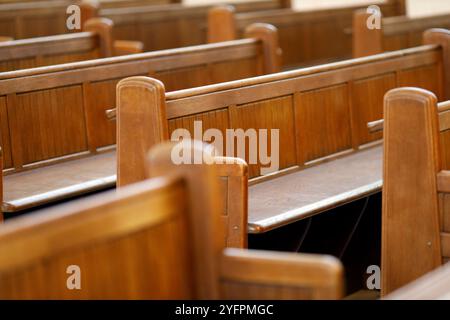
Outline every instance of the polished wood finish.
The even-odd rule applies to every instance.
[[[422,35],[424,31],[433,28],[450,28],[450,14],[445,14],[437,16],[432,16],[416,18],[412,18],[407,16],[389,17],[382,19],[381,29],[376,29],[370,30],[365,23],[370,15],[364,10],[359,10],[354,12],[353,21],[353,57],[361,57],[381,53],[385,51],[390,51],[403,49],[417,46],[422,43]]]
[[[145,51],[151,51],[206,43],[207,10],[212,6],[205,5],[193,7],[184,5],[180,3],[175,3],[160,5],[153,5],[144,0],[121,1],[111,0],[98,2],[94,1],[77,1],[75,4],[79,4],[82,16],[80,21],[85,22],[88,18],[99,17],[110,18],[117,27],[114,38],[140,41],[145,44]],[[50,1],[34,1],[22,3],[10,3],[0,4],[0,24],[1,36],[7,36],[17,39],[22,39],[74,32],[67,30],[66,23],[68,16],[66,12],[67,7],[75,3],[67,0],[52,0]],[[282,8],[286,5],[283,0],[247,1],[236,4],[236,10],[241,12]]]
[[[382,296],[402,286],[439,266],[441,261],[438,190],[437,185],[437,175],[442,169],[442,163],[440,157],[439,130],[437,112],[437,99],[434,94],[421,89],[398,89],[389,92],[386,96],[384,113],[385,121],[384,135],[385,139],[384,150],[382,252]]]
[[[40,37],[31,39],[11,41],[0,43],[0,72],[11,71],[22,69],[93,59],[123,54],[137,53],[142,51],[142,44],[134,42],[114,41],[112,34],[113,26],[112,21],[104,18],[93,18],[85,23],[85,32],[45,37]]]
[[[216,165],[181,165],[175,171],[166,171],[173,145],[164,144],[154,147],[149,156],[149,171],[158,172],[158,178],[151,179],[108,194],[100,195],[18,219],[0,227],[0,297],[4,299],[254,299],[337,299],[342,297],[343,287],[343,267],[337,259],[329,256],[236,249],[226,249],[222,240],[223,226],[220,220],[219,192]],[[69,265],[78,265],[81,271],[81,290],[68,290],[66,284],[68,276],[66,270]],[[212,157],[200,143],[193,143],[188,150],[210,161]],[[26,255],[18,254],[25,245],[30,252]]]
[[[352,51],[351,35],[346,31],[351,30],[353,11],[367,7],[359,5],[332,9],[322,9],[301,12],[291,9],[270,10],[235,14],[228,8],[217,8],[211,9],[211,15],[216,17],[217,21],[210,20],[208,31],[208,38],[214,41],[227,40],[234,34],[241,36],[248,25],[258,22],[271,24],[279,28],[280,40],[280,45],[283,51],[283,67],[288,68],[316,64],[345,59],[351,57]],[[379,6],[385,16],[396,16],[404,12],[398,1],[389,1]],[[230,19],[230,15],[234,15],[234,19]],[[236,31],[232,31],[234,25]]]
[[[439,44],[443,51],[443,67],[444,73],[443,71],[444,83],[443,94],[444,100],[450,100],[450,30],[444,29],[433,29],[427,30],[424,34],[423,39],[425,44]]]
[[[106,119],[105,110],[114,109],[116,102],[116,86],[120,79],[136,75],[150,75],[163,81],[169,91],[260,75],[277,70],[277,57],[276,32],[273,27],[258,25],[251,29],[251,34],[256,37],[243,40],[127,56],[73,63],[19,71],[0,73],[0,94],[1,144],[4,151],[5,199],[3,211],[17,211],[57,199],[65,198],[94,189],[110,188],[115,182],[115,155],[112,150],[116,140],[115,122]],[[94,158],[105,159],[103,165]],[[42,183],[29,182],[39,178]],[[111,156],[103,156],[104,151]],[[68,162],[64,164],[55,165],[61,162]]]
[[[383,116],[383,95],[392,88],[408,85],[414,85],[433,90],[441,100],[444,96],[444,48],[438,45],[429,45],[411,49],[288,72],[208,86],[166,93],[164,105],[170,136],[176,128],[185,128],[193,135],[193,123],[197,120],[203,120],[203,129],[217,128],[226,136],[225,129],[279,129],[280,147],[280,168],[267,176],[261,176],[260,170],[263,166],[259,163],[249,165],[250,188],[249,203],[253,204],[267,195],[274,205],[269,212],[260,207],[249,207],[250,232],[264,232],[321,212],[320,208],[330,208],[377,191],[380,187],[380,163],[371,163],[380,153],[368,157],[360,164],[356,161],[354,167],[336,162],[328,167],[343,170],[342,176],[331,174],[327,181],[329,187],[322,198],[314,198],[317,202],[301,202],[302,197],[298,196],[297,202],[293,201],[290,193],[279,191],[293,189],[293,179],[284,176],[305,168],[318,165],[318,172],[324,162],[347,156],[381,139],[381,134],[368,134],[366,124]],[[133,140],[134,153],[129,150],[131,145],[123,146],[134,157],[150,146],[151,140]],[[136,123],[141,122],[141,127],[156,127],[138,116],[131,124],[119,123],[120,130],[136,131]],[[134,109],[152,110],[153,99],[134,99]],[[352,186],[353,169],[363,173],[360,181]],[[119,169],[127,165],[126,158],[121,158],[118,164]],[[275,184],[270,195],[266,191],[270,183]],[[119,101],[119,113],[122,104],[131,107],[126,101]],[[265,188],[257,188],[258,183],[266,183]],[[139,78],[150,83],[155,80]],[[140,168],[126,170],[140,172]],[[365,172],[364,167],[370,168],[371,172]],[[252,192],[252,187],[260,193]],[[123,148],[119,142],[118,149]],[[249,163],[248,154],[245,160]],[[318,182],[316,186],[324,186]],[[142,89],[135,87],[137,92]]]
[[[450,264],[447,263],[446,265],[438,269],[427,274],[413,282],[399,289],[384,297],[385,300],[450,300]]]

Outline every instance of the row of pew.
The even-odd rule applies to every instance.
[[[24,40],[7,41],[0,45],[0,61],[5,69],[0,71],[0,121],[3,174],[0,185],[3,214],[30,212],[23,217],[5,221],[0,230],[0,298],[219,299],[336,299],[344,297],[346,271],[340,259],[324,254],[291,253],[248,249],[248,236],[262,234],[314,218],[330,210],[383,192],[381,265],[382,271],[382,297],[397,298],[395,291],[446,262],[450,257],[449,222],[445,194],[450,191],[447,169],[447,114],[450,109],[450,35],[445,17],[436,22],[399,18],[399,35],[410,40],[390,42],[397,17],[383,19],[383,29],[373,31],[381,42],[375,48],[355,45],[357,40],[373,36],[357,26],[367,15],[351,8],[307,13],[265,7],[267,1],[254,12],[236,14],[230,6],[215,7],[206,17],[208,6],[188,10],[179,5],[145,6],[164,17],[171,17],[166,11],[178,6],[177,14],[202,9],[203,27],[209,26],[208,44],[204,44],[154,51],[135,28],[127,34],[115,30],[121,23],[102,12],[85,23],[84,32]],[[280,129],[279,169],[273,170],[263,163],[249,164],[249,159],[227,158],[225,165],[200,142],[183,141],[182,149],[208,159],[216,165],[174,165],[170,158],[174,145],[166,142],[176,129],[186,129],[194,136],[194,121],[202,120],[204,129],[217,128],[225,135],[225,129]],[[75,265],[86,271],[82,291],[66,290],[66,266]],[[332,38],[346,48],[331,50],[333,44],[321,35],[329,30],[340,32],[353,42],[354,59],[344,60],[351,51],[352,43]],[[401,1],[388,1],[382,9],[386,16],[403,14]],[[319,48],[315,43],[320,40],[327,57],[313,51],[302,57],[299,48]],[[117,186],[119,190],[78,200],[71,199]],[[143,13],[148,9],[127,6],[103,10],[128,10]],[[69,203],[53,208],[34,210],[63,201]],[[280,72],[307,63],[315,66]],[[397,296],[408,299],[408,287]],[[305,28],[301,33],[291,18]],[[159,31],[158,36],[176,39]],[[341,60],[325,64],[316,63],[330,60]],[[331,23],[325,29],[322,18]],[[318,20],[317,35],[312,26]]]

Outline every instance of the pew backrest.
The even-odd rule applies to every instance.
[[[175,129],[186,128],[194,136],[194,121],[203,120],[203,130],[214,128],[221,130],[226,147],[226,129],[279,129],[279,173],[304,167],[318,162],[325,158],[358,149],[381,139],[381,134],[370,135],[366,128],[367,122],[381,118],[383,110],[383,96],[389,89],[406,85],[413,85],[432,90],[442,101],[448,97],[449,91],[445,84],[449,76],[448,62],[449,56],[445,47],[450,38],[446,30],[434,30],[427,35],[435,44],[363,58],[243,80],[166,93],[161,84],[155,87],[154,80],[141,78],[133,84],[131,79],[126,94],[118,97],[119,114],[118,121],[118,164],[119,186],[123,182],[141,181],[143,174],[143,166],[137,166],[131,170],[126,169],[132,158],[135,164],[143,156],[141,151],[171,136]],[[256,178],[261,177],[261,163],[249,163],[248,154],[245,159],[249,165],[249,177]],[[148,139],[127,139],[128,134],[137,130],[146,131]],[[145,127],[160,128],[160,132],[147,132]],[[144,89],[148,85],[156,89],[151,91]],[[221,154],[227,154],[224,146]],[[146,99],[141,99],[145,93]]]
[[[94,18],[86,22],[85,27],[86,32],[68,34],[11,41],[0,43],[0,72],[10,71],[71,62],[94,59],[113,56],[114,52],[112,33],[112,22],[104,18]]]
[[[385,97],[384,124],[384,149],[382,251],[382,295],[390,293],[438,267],[450,259],[450,230],[448,204],[450,187],[448,158],[450,151],[448,147],[449,127],[448,119],[450,107],[450,101],[439,103],[434,93],[418,88],[402,88],[387,92]]]
[[[390,17],[382,18],[381,29],[368,29],[367,22],[371,14],[363,10],[358,10],[354,12],[353,21],[353,32],[352,36],[353,56],[354,58],[377,54],[387,51],[391,51],[409,48],[419,46],[423,41],[422,36],[424,31],[433,28],[450,28],[450,14],[444,14],[435,16],[419,17],[410,17],[406,16]]]
[[[270,37],[275,31],[269,26],[257,25],[249,29],[249,33],[253,38],[223,43],[88,61],[31,69],[0,73],[0,108],[2,123],[1,143],[4,153],[4,175],[12,179],[15,173],[31,170],[37,172],[43,167],[91,156],[107,157],[109,162],[103,166],[102,172],[115,167],[114,146],[116,138],[116,124],[105,117],[105,111],[115,107],[115,87],[120,79],[135,75],[149,75],[161,79],[172,89],[180,89],[263,74],[276,71],[277,47]],[[5,198],[4,211],[15,211],[23,209],[23,202],[11,205],[13,200],[22,199],[28,188],[18,186],[17,192]],[[27,206],[37,205],[35,198],[28,198]],[[48,196],[40,197],[38,202],[53,201]],[[109,187],[114,171],[106,175]],[[99,166],[89,167],[90,172],[98,172]],[[64,181],[64,175],[61,171],[60,181]],[[5,182],[6,190],[11,190]],[[267,58],[271,54],[276,54],[271,58]]]
[[[150,1],[146,0],[100,1],[90,7],[94,9],[94,15],[84,9],[87,2],[83,1],[53,0],[50,1],[38,1],[7,3],[0,3],[0,28],[3,36],[8,36],[17,39],[22,39],[62,34],[70,32],[75,32],[81,30],[68,30],[66,22],[69,17],[67,10],[68,6],[75,4],[80,7],[81,21],[85,21],[89,17],[107,17],[102,10],[112,15],[114,23],[124,20],[119,24],[122,31],[117,32],[124,35],[123,39],[129,39],[134,33],[133,28],[145,14],[139,15],[139,11],[156,13],[160,11],[165,13],[166,24],[162,26],[172,30],[168,35],[174,37],[176,25],[184,22],[173,18],[172,10],[176,12],[185,11],[185,20],[189,20],[192,14],[197,15],[197,19],[206,25],[206,14],[207,6],[202,6],[198,8],[191,8],[169,0],[156,0]],[[162,32],[161,29],[138,29],[144,33],[132,40],[144,39],[150,37],[146,51],[157,50],[206,43],[206,39],[201,42],[180,42],[171,47],[151,46],[151,42],[155,40],[152,32]],[[248,11],[278,8],[285,5],[282,1],[256,1],[244,2],[237,5],[238,10]],[[189,31],[193,32],[194,29],[185,30],[186,24],[178,27],[179,34]],[[162,5],[151,4],[152,2],[167,3]],[[155,27],[161,27],[161,23]],[[157,24],[157,18],[154,23]]]
[[[213,41],[224,41],[238,38],[242,35],[242,31],[250,24],[257,22],[268,23],[278,27],[280,35],[280,45],[283,51],[283,67],[290,68],[307,65],[312,65],[350,58],[352,53],[351,35],[346,31],[351,28],[353,12],[362,5],[328,9],[323,9],[307,11],[298,11],[291,9],[267,10],[267,11],[235,13],[231,6],[222,6],[211,9],[209,13],[208,40]],[[395,16],[403,13],[401,1],[389,1],[379,5],[385,16]]]

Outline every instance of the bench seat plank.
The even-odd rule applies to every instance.
[[[98,190],[109,188],[115,186],[116,176],[116,151],[109,151],[100,154],[43,167],[36,170],[29,170],[4,177],[4,199],[2,207],[3,212],[14,212],[56,201],[62,199],[68,198]]]
[[[380,191],[382,184],[382,147],[379,145],[330,161],[259,183],[249,186],[249,233],[262,233],[305,218]]]

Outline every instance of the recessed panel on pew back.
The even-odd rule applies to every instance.
[[[279,170],[268,177],[260,177],[261,163],[249,164],[249,176],[254,179],[251,184],[276,183],[293,183],[290,190],[301,190],[307,194],[314,188],[295,184],[295,179],[283,178],[286,174],[330,160],[367,147],[381,139],[381,134],[372,135],[367,132],[366,123],[382,117],[384,94],[390,89],[407,85],[414,85],[432,90],[442,100],[449,96],[448,77],[448,30],[433,30],[425,37],[435,44],[358,59],[249,79],[167,93],[164,98],[159,90],[154,91],[155,98],[135,99],[131,91],[119,101],[119,128],[118,133],[126,143],[118,142],[119,153],[118,172],[127,172],[121,178],[129,182],[142,180],[142,168],[137,165],[131,170],[128,165],[130,156],[137,163],[142,151],[154,143],[169,137],[176,128],[187,128],[194,137],[194,121],[203,120],[203,130],[215,128],[221,131],[226,140],[226,129],[279,129]],[[378,158],[378,173],[374,175],[362,166],[359,170],[363,176],[361,187],[365,188],[348,189],[348,182],[340,188],[322,193],[327,204],[323,206],[315,206],[320,199],[312,197],[310,202],[301,200],[309,197],[287,197],[285,202],[289,204],[291,209],[281,206],[279,212],[271,212],[271,216],[267,216],[265,211],[252,211],[260,206],[256,185],[249,190],[249,223],[251,232],[263,232],[293,222],[324,210],[333,205],[340,204],[381,190],[381,150],[378,146],[371,155],[361,156],[370,162]],[[142,126],[153,121],[162,121],[163,115],[158,119],[153,117],[156,108],[164,111],[167,120],[168,136],[162,129],[159,138],[155,132],[151,139],[126,139],[128,133],[137,130],[146,130]],[[134,96],[139,97],[143,88],[136,82]],[[273,195],[267,202],[282,203],[281,197]],[[339,186],[344,180],[337,180],[324,185]],[[331,165],[330,172],[343,169],[345,163],[339,167]],[[319,173],[310,181],[325,178]],[[328,201],[333,195],[345,197]],[[334,179],[339,176],[326,175]],[[154,122],[151,127],[160,126]]]
[[[4,299],[280,299],[337,299],[342,297],[343,271],[341,263],[333,257],[322,255],[311,255],[236,249],[225,249],[221,237],[223,230],[219,218],[218,196],[219,192],[214,165],[189,165],[179,166],[176,171],[167,171],[167,162],[172,151],[172,145],[165,144],[154,148],[150,153],[149,170],[159,172],[160,176],[110,194],[105,194],[19,219],[0,227],[0,297]],[[81,290],[68,290],[68,284],[77,285],[68,278],[67,270],[80,274]],[[213,159],[198,142],[186,149],[207,160]],[[30,251],[28,255],[19,254],[25,245]]]
[[[65,196],[115,186],[115,123],[106,119],[105,110],[115,107],[115,86],[121,78],[136,75],[148,75],[161,79],[172,89],[180,89],[269,73],[278,69],[275,41],[265,42],[274,32],[273,28],[261,24],[248,29],[253,38],[224,43],[82,62],[10,72],[0,73],[0,92],[1,144],[4,154],[5,193],[3,211],[16,211],[61,198]]]
[[[449,194],[450,190],[448,164],[450,126],[448,121],[450,101],[443,102],[438,105],[436,96],[431,92],[417,88],[401,88],[389,92],[385,99],[385,125],[383,206],[382,267],[382,295],[388,294],[436,268],[450,259],[450,229]]]
[[[221,35],[233,35],[237,38],[241,36],[244,29],[250,24],[257,22],[270,23],[277,27],[280,33],[280,45],[283,51],[283,65],[287,68],[292,68],[304,65],[312,65],[350,58],[352,50],[352,35],[346,31],[351,29],[353,12],[362,6],[352,6],[329,9],[325,9],[306,11],[298,11],[291,9],[285,9],[235,14],[231,12],[225,13],[231,9],[226,7],[214,9],[210,11],[209,39],[216,41],[230,40],[230,38],[224,39]],[[404,1],[391,0],[378,5],[385,16],[394,16],[404,14]]]

